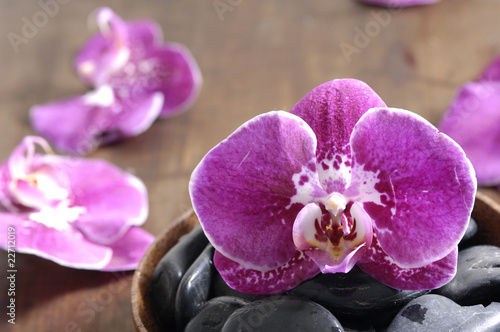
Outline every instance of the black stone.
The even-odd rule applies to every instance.
[[[357,327],[353,327],[347,326],[343,324],[344,325],[342,325],[345,331],[346,332],[385,332],[385,329],[377,329],[377,331],[374,327],[368,326],[370,327],[360,327],[362,328]]]
[[[461,240],[459,244],[460,248],[466,247],[469,243],[472,238],[476,235],[478,230],[478,226],[476,222],[473,218],[470,218],[466,231]]]
[[[388,327],[386,332],[419,332],[452,331],[500,331],[500,303],[495,302],[486,307],[479,305],[462,307],[448,298],[434,294],[428,294],[413,300],[404,307]]]
[[[203,251],[186,272],[180,282],[177,291],[175,302],[175,318],[177,329],[182,331],[185,326],[200,310],[205,303],[209,300],[213,275],[215,268],[213,265],[213,259],[214,249],[209,243]]]
[[[175,300],[177,288],[182,277],[191,265],[207,245],[208,241],[200,226],[196,229],[180,238],[176,245],[171,248],[160,261],[156,267],[152,279],[151,294],[155,316],[157,317],[157,321],[165,327],[171,327],[175,326],[174,310],[175,306]]]
[[[281,332],[345,332],[339,321],[326,309],[320,305],[311,301],[299,298],[284,296],[277,296],[253,302],[233,312],[224,325],[221,332],[262,332],[266,331]]]
[[[492,302],[500,302],[500,248],[495,246],[488,245],[472,246],[459,252],[458,259],[457,274],[451,281],[439,289],[434,292],[447,297],[461,305],[488,304]]]
[[[211,298],[200,310],[198,314],[192,318],[190,322],[186,326],[184,332],[219,332],[222,328],[228,317],[236,310],[250,302],[248,302],[238,297],[226,296]]]
[[[238,297],[246,300],[251,302],[262,299],[272,296],[280,295],[282,294],[269,294],[271,295],[265,294],[254,294],[244,293],[236,290],[227,285],[227,284],[222,278],[218,272],[213,275],[212,292],[212,297],[229,296]]]
[[[368,275],[355,266],[349,273],[321,274],[305,282],[288,292],[288,294],[307,298],[320,304],[329,310],[346,325],[350,325],[354,324],[354,328],[361,322],[363,322],[363,328],[367,328],[372,325],[376,327],[388,325],[401,308],[413,299],[417,297],[428,293],[430,291],[412,291],[396,290],[381,283],[372,277]]]

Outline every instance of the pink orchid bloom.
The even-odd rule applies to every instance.
[[[0,247],[7,249],[7,229],[14,227],[16,236],[16,252],[34,254],[68,267],[109,271],[134,269],[146,250],[154,239],[152,235],[138,227],[144,223],[148,214],[147,192],[143,183],[137,178],[102,160],[64,157],[50,154],[51,149],[46,141],[40,137],[28,136],[15,149],[8,160],[0,165]],[[37,145],[45,153],[36,153]]]
[[[439,2],[441,0],[357,0],[359,1],[368,4],[389,7],[393,8],[398,7],[405,7],[423,5],[431,4]]]
[[[31,110],[31,122],[36,132],[45,137],[59,150],[66,153],[81,155],[87,154],[99,146],[139,134],[147,130],[158,117],[167,117],[175,115],[188,109],[195,101],[200,91],[202,79],[197,63],[187,48],[179,44],[162,42],[162,31],[153,20],[124,21],[109,8],[98,8],[89,18],[98,25],[99,31],[88,40],[76,57],[74,66],[78,76],[95,90],[82,96],[78,96],[35,106]]]
[[[291,112],[275,111],[260,115],[244,124],[205,156],[192,174],[190,188],[192,202],[204,231],[216,250],[214,262],[223,279],[233,288],[248,293],[279,293],[290,289],[319,273],[346,273],[355,265],[384,284],[397,289],[416,290],[437,288],[450,280],[456,272],[457,246],[466,229],[473,206],[476,189],[474,170],[460,146],[421,117],[408,111],[388,108],[376,93],[363,82],[346,79],[328,82],[314,89],[295,105]]]

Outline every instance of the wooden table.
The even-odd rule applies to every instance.
[[[437,124],[459,86],[468,80],[472,80],[493,57],[500,53],[500,2],[493,0],[444,0],[439,4],[393,11],[362,5],[352,0],[272,0],[268,1],[214,0],[98,1],[62,0],[56,1],[0,0],[0,160],[4,160],[25,135],[33,134],[28,117],[28,110],[32,105],[83,93],[88,90],[74,73],[72,67],[73,57],[89,35],[86,23],[87,15],[97,6],[108,5],[125,19],[153,18],[162,26],[166,40],[182,43],[189,47],[199,64],[204,78],[204,84],[199,98],[191,110],[174,118],[158,121],[145,133],[120,144],[101,148],[90,156],[105,159],[135,174],[144,181],[149,191],[150,213],[144,228],[156,235],[160,234],[179,216],[189,209],[188,180],[193,169],[207,151],[251,117],[270,110],[289,109],[312,88],[330,79],[352,77],[367,81],[390,106],[409,109]],[[8,324],[5,310],[7,301],[6,252],[0,252],[1,277],[0,289],[0,331],[134,331],[130,301],[131,273],[108,273],[70,269],[31,255],[17,255],[16,304],[16,325]],[[39,18],[39,29],[15,48],[7,37],[10,32],[21,35],[24,23]],[[45,22],[39,12],[50,11]],[[52,3],[49,9],[40,4]]]

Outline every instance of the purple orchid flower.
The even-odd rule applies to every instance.
[[[288,290],[319,273],[347,272],[356,264],[364,271],[388,286],[399,289],[417,290],[437,288],[450,280],[456,272],[457,246],[466,228],[473,205],[476,188],[474,171],[460,146],[421,117],[409,111],[387,108],[379,96],[363,82],[347,79],[328,82],[316,88],[295,105],[291,112],[275,111],[263,114],[247,122],[207,154],[193,172],[190,184],[191,199],[204,231],[216,250],[214,262],[223,279],[233,288],[248,293],[276,293]]]
[[[423,5],[431,4],[439,2],[441,0],[357,0],[359,1],[368,4],[381,6],[394,8],[397,7],[405,7]]]
[[[500,132],[499,124],[500,120],[500,57],[498,57],[481,73],[476,81],[464,84],[458,91],[439,125],[439,129],[448,135],[461,145],[474,167],[479,185],[487,186],[500,184],[500,146],[499,142]]]
[[[59,150],[66,153],[82,155],[89,153],[100,145],[109,143],[142,133],[159,117],[167,117],[175,115],[188,109],[195,101],[199,93],[202,81],[200,71],[196,62],[187,48],[182,45],[174,43],[163,43],[161,29],[154,21],[146,20],[125,22],[109,8],[100,8],[90,15],[91,20],[96,22],[99,30],[82,48],[75,60],[75,70],[81,79],[96,90],[82,96],[78,96],[33,107],[31,111],[31,121],[36,132],[45,137]],[[64,122],[64,126],[53,125]]]
[[[109,271],[128,270],[136,268],[145,251],[154,240],[152,235],[138,227],[145,222],[148,212],[147,192],[143,183],[137,178],[102,160],[63,157],[52,154],[48,143],[40,137],[27,136],[13,152],[7,161],[0,165],[0,247],[7,249],[7,233],[9,228],[15,228],[17,252],[34,254],[68,267]],[[37,146],[44,150],[44,154],[35,152]]]

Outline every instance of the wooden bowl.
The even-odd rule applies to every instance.
[[[198,219],[193,211],[189,211],[175,222],[163,235],[159,236],[146,252],[133,276],[131,295],[133,316],[136,330],[142,332],[153,332],[162,331],[154,316],[150,292],[153,273],[157,264],[169,249],[175,245],[181,236],[188,233],[196,227],[199,223]],[[475,204],[472,216],[476,221],[478,225],[478,232],[476,236],[475,244],[488,244],[495,245],[500,247],[500,194],[496,189],[482,188],[477,191]]]

